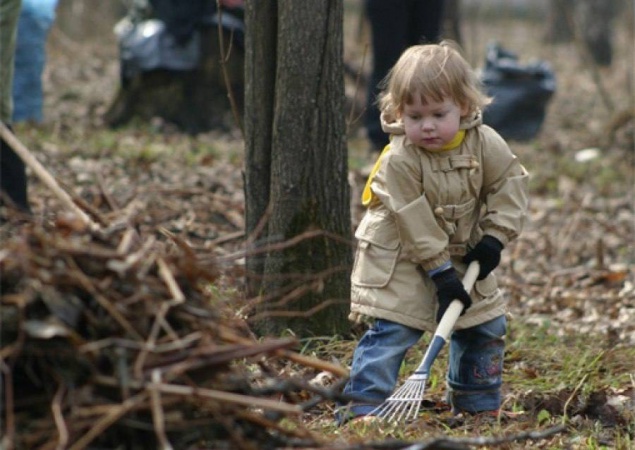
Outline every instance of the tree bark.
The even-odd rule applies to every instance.
[[[246,1],[245,129],[246,147],[245,186],[246,202],[246,225],[252,244],[251,250],[262,252],[247,257],[247,285],[249,293],[260,298],[254,319],[254,329],[261,334],[278,334],[288,329],[302,336],[341,333],[348,327],[347,319],[350,285],[351,245],[351,226],[346,143],[343,54],[343,5],[337,0],[302,2],[287,0],[260,2]],[[299,241],[296,245],[279,248],[294,237]]]
[[[573,26],[573,9],[575,5],[574,0],[552,0],[549,4],[544,40],[551,43],[569,42],[573,40],[574,35]]]
[[[576,3],[576,33],[579,33],[584,44],[589,54],[595,63],[601,66],[610,66],[612,61],[613,53],[612,45],[613,23],[613,19],[615,14],[616,6],[613,1],[599,0],[583,0]]]
[[[578,39],[584,53],[588,55],[595,64],[602,66],[610,66],[613,54],[612,44],[613,20],[619,7],[618,2],[602,0],[554,0],[550,3],[545,36],[545,41],[554,43],[569,42]]]
[[[442,38],[452,40],[463,46],[464,44],[461,29],[461,0],[446,0],[444,7],[442,33]]]

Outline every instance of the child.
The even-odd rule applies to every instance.
[[[452,300],[458,299],[465,305],[464,314],[458,320],[449,345],[448,400],[455,413],[498,412],[501,402],[502,367],[506,327],[505,302],[492,271],[499,263],[502,249],[520,233],[526,215],[528,174],[504,141],[494,130],[482,123],[482,110],[491,100],[481,92],[477,76],[450,41],[438,44],[413,46],[406,50],[389,73],[380,102],[382,126],[391,137],[370,175],[362,199],[368,209],[356,232],[358,247],[352,274],[351,319],[358,322],[370,317],[372,325],[359,342],[353,357],[350,378],[343,393],[356,400],[337,409],[340,422],[369,414],[391,394],[396,385],[399,369],[407,350],[419,340],[425,330],[432,332]],[[478,279],[471,293],[465,291],[461,279],[467,264],[475,259],[481,264]]]

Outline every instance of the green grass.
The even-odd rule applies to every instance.
[[[16,134],[25,145],[42,159],[48,158],[52,152],[65,160],[75,156],[86,159],[95,158],[119,158],[132,169],[137,164],[161,163],[173,161],[193,167],[219,162],[227,163],[237,166],[242,165],[244,149],[242,141],[219,133],[210,133],[193,136],[178,132],[171,133],[158,130],[151,124],[132,124],[118,129],[100,128],[88,130],[78,130],[74,129],[60,131],[49,125],[16,124],[15,128]]]
[[[421,442],[440,436],[455,438],[472,438],[478,436],[509,436],[532,430],[542,430],[558,424],[566,425],[565,431],[542,441],[539,448],[603,449],[607,448],[623,450],[632,448],[635,429],[635,413],[632,405],[622,411],[615,410],[612,415],[606,401],[625,389],[635,389],[635,347],[625,345],[612,348],[602,336],[579,334],[560,336],[557,328],[548,321],[538,324],[513,319],[510,323],[504,370],[504,410],[522,414],[513,419],[481,423],[474,419],[456,425],[447,411],[423,411],[416,422],[392,424],[361,423],[339,428],[335,426],[330,408],[314,413],[319,417],[312,422],[312,430],[320,435],[349,442],[366,442],[399,439],[415,442]],[[312,341],[311,353],[329,359],[334,357],[344,364],[349,364],[356,341],[324,340],[324,347],[320,348],[319,341]],[[444,400],[447,347],[436,361],[426,388],[426,399],[438,403]],[[415,370],[427,345],[427,339],[423,339],[407,356],[401,371],[402,381]],[[502,447],[511,449],[537,448],[535,442],[525,441]]]

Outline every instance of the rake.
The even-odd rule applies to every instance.
[[[388,421],[414,420],[418,415],[432,364],[445,344],[448,340],[454,326],[463,309],[463,304],[458,300],[454,300],[449,306],[438,325],[434,335],[419,366],[411,376],[389,397],[369,414]],[[480,270],[478,262],[474,261],[468,267],[462,282],[466,291],[470,292],[476,280]]]

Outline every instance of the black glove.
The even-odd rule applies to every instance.
[[[500,262],[501,256],[501,252],[505,246],[497,239],[486,234],[477,245],[463,257],[462,261],[467,264],[468,264],[475,260],[479,262],[480,266],[480,270],[477,279],[480,280],[484,279],[491,271],[497,267]]]
[[[458,299],[463,303],[464,307],[461,315],[471,306],[472,302],[470,296],[459,279],[454,268],[450,268],[432,276],[432,281],[436,284],[439,307],[436,317],[437,324],[439,323],[445,312],[453,300]]]

